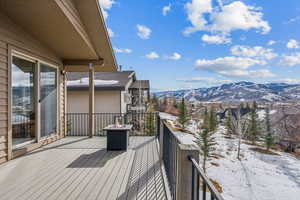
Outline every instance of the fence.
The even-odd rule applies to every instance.
[[[189,159],[192,164],[192,200],[196,200],[200,199],[200,195],[202,200],[208,200],[210,196],[210,200],[223,200],[222,196],[220,194],[201,168],[196,160],[191,156],[189,156]],[[202,195],[199,194],[202,193]],[[200,187],[201,185],[201,189]]]
[[[160,126],[159,137],[161,158],[164,164],[165,169],[171,196],[173,200],[184,200],[188,199],[195,200],[209,200],[207,199],[216,200],[223,200],[222,196],[219,193],[215,187],[212,183],[207,177],[199,165],[199,151],[195,145],[182,144],[180,140],[176,136],[169,125],[164,121],[160,120],[159,126]]]
[[[133,125],[133,130],[131,135],[157,135],[157,112],[137,112],[135,113],[94,113],[95,131],[94,136],[105,136],[105,132],[103,130],[105,127],[111,124],[115,124],[116,120],[121,120],[123,124],[129,124]],[[67,136],[89,136],[89,113],[67,113]]]

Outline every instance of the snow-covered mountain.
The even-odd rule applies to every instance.
[[[300,84],[273,83],[259,84],[251,82],[246,82],[241,82],[226,84],[216,87],[206,88],[202,88],[187,90],[168,91],[158,92],[154,93],[160,98],[167,97],[171,97],[180,98],[184,97],[188,100],[193,101],[209,101],[216,102],[223,101],[221,102],[244,101],[252,101],[252,100],[269,102],[276,101],[282,101],[300,99]]]

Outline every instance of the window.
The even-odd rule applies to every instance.
[[[57,69],[45,64],[40,64],[40,102],[41,114],[40,112],[41,118],[41,137],[49,136],[50,135],[57,132]]]

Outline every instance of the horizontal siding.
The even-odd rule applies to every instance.
[[[7,161],[7,154],[8,154],[7,150],[8,144],[7,146],[8,128],[8,51],[7,44],[3,42],[0,42],[0,164]]]
[[[7,48],[4,48],[0,47],[0,55],[3,56],[7,56]]]

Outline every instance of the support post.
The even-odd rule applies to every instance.
[[[94,122],[94,67],[92,63],[90,63],[89,66],[89,137],[93,137],[95,128],[94,125],[95,125]]]
[[[163,153],[164,147],[163,149],[164,145],[164,140],[163,140],[165,132],[164,134],[164,120],[159,117],[160,122],[159,125],[160,125],[159,130],[159,138],[160,152],[159,150],[160,155],[160,159],[163,160]]]
[[[151,101],[150,96],[150,90],[148,88],[147,93],[147,97],[148,103],[150,103],[150,99]]]
[[[193,156],[198,163],[199,161],[199,151],[196,146],[192,145],[180,144],[178,145],[177,158],[177,171],[176,198],[178,200],[192,199],[192,196],[193,176],[192,162],[188,159],[189,156]]]

